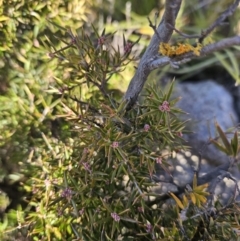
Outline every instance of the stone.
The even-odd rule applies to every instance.
[[[182,153],[177,153],[174,157],[169,159],[168,162],[171,165],[169,169],[171,174],[171,176],[162,169],[161,166],[157,166],[156,171],[156,178],[158,185],[154,190],[155,192],[163,194],[169,191],[174,191],[178,187],[184,187],[188,184],[192,184],[194,173],[194,171],[199,171],[199,176],[203,176],[208,173],[214,170],[221,165],[230,161],[230,158],[209,142],[209,138],[216,138],[218,134],[216,133],[215,123],[217,122],[224,132],[232,128],[237,126],[238,118],[235,109],[234,109],[233,98],[229,92],[222,86],[211,80],[205,80],[207,81],[195,82],[176,83],[173,95],[174,98],[182,97],[176,106],[189,114],[180,115],[181,120],[189,120],[186,125],[189,133],[183,135],[183,137],[187,142],[186,144],[190,147],[190,151]],[[213,190],[215,201],[218,197],[225,205],[234,192],[235,188],[235,183],[231,180],[227,178],[222,179]],[[236,165],[228,170],[240,185],[240,174],[239,170]],[[209,185],[211,187],[216,180],[217,176]],[[227,136],[231,138],[232,134]]]
[[[215,122],[217,122],[224,132],[236,126],[238,122],[238,118],[233,106],[233,99],[229,92],[222,86],[211,80],[194,83],[177,83],[175,86],[175,90],[174,95],[183,97],[177,104],[178,107],[189,114],[187,115],[183,115],[182,119],[190,119],[188,128],[191,133],[187,134],[183,136],[189,146],[191,146],[191,152],[197,155],[201,154],[202,158],[207,159],[209,165],[216,166],[223,164],[227,160],[227,156],[216,148],[213,144],[209,143],[209,138],[216,138],[218,135],[215,126]]]

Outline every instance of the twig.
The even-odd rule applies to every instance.
[[[212,53],[226,48],[231,47],[235,45],[240,45],[240,36],[235,36],[233,37],[232,37],[224,39],[212,44],[210,44],[202,48],[201,52],[201,56],[205,56]]]
[[[209,55],[213,53],[214,52],[228,48],[236,45],[240,45],[240,36],[235,36],[233,37],[227,38],[219,41],[215,43],[204,46],[201,51],[199,56],[195,56],[193,52],[188,52],[188,53],[171,58],[164,56],[165,57],[160,57],[160,55],[158,59],[151,60],[147,65],[150,70],[153,70],[157,68],[163,67],[170,63],[171,62],[179,65],[185,63],[184,59],[187,62],[193,59]]]
[[[176,32],[183,37],[188,39],[192,38],[196,38],[194,39],[199,38],[200,38],[200,35],[199,34],[191,35],[186,34],[181,32],[181,31],[177,29],[173,26],[170,24],[168,25]]]
[[[229,8],[222,13],[210,27],[203,31],[202,32],[201,37],[199,39],[199,43],[202,43],[205,37],[211,33],[217,26],[221,25],[224,20],[229,16],[232,15],[238,6],[240,2],[240,0],[236,0],[233,4],[229,6]]]
[[[205,38],[218,26],[222,25],[224,20],[229,16],[233,14],[237,7],[238,7],[240,0],[236,0],[233,4],[228,7],[216,20],[212,25],[205,30],[201,31],[201,34],[198,34],[190,35],[183,33],[170,24],[169,25],[171,28],[181,36],[188,39],[194,38],[199,40],[197,41],[200,43],[202,43]]]
[[[178,61],[174,61],[170,60],[170,64],[172,68],[179,68],[179,65],[184,64],[190,61],[192,59],[188,58],[184,58],[184,59]]]
[[[153,29],[155,34],[157,35],[159,39],[161,39],[158,32],[156,27],[156,23],[158,15],[158,13],[155,13],[155,23],[154,25],[148,16],[147,18],[149,22],[149,26]]]
[[[94,107],[89,104],[89,103],[82,101],[78,99],[77,98],[76,96],[72,97],[73,96],[69,96],[67,97],[74,101],[82,105],[86,106],[86,109],[88,109],[88,108],[92,111],[96,113],[100,114],[98,110]]]
[[[161,21],[159,25],[156,30],[158,34],[154,34],[148,47],[140,61],[138,68],[128,87],[128,89],[123,99],[128,102],[127,109],[130,109],[135,103],[147,79],[147,78],[151,71],[148,66],[149,59],[158,54],[158,51],[160,42],[168,42],[172,36],[173,30],[168,24],[175,26],[175,21],[181,5],[182,0],[169,0],[165,2],[165,11]]]

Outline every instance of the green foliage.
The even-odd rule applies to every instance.
[[[170,194],[172,197],[176,202],[179,208],[183,209],[187,208],[189,204],[189,200],[195,205],[200,208],[202,205],[206,204],[207,200],[207,198],[206,198],[209,194],[208,192],[204,191],[208,186],[208,184],[207,183],[199,186],[197,186],[197,178],[195,174],[193,181],[193,189],[189,188],[190,190],[184,194],[181,201],[175,194],[171,193]]]
[[[237,157],[240,151],[239,139],[237,130],[234,132],[233,137],[229,140],[228,136],[226,135],[230,133],[225,133],[221,128],[218,123],[215,123],[216,129],[218,134],[217,138],[209,140],[218,148],[218,149],[230,156],[234,158],[238,158]],[[231,132],[230,132],[231,134],[233,133]]]
[[[167,158],[171,156],[173,151],[177,151],[185,148],[182,142],[181,135],[184,130],[184,124],[175,116],[182,111],[174,107],[177,99],[171,101],[171,94],[174,85],[173,81],[164,92],[157,87],[151,85],[146,88],[143,103],[136,105],[133,109],[126,111],[126,103],[116,100],[107,87],[108,80],[132,60],[130,51],[126,53],[112,47],[106,37],[112,37],[103,31],[100,36],[95,30],[95,36],[91,39],[82,31],[75,33],[66,29],[70,34],[71,44],[66,43],[60,50],[52,46],[54,50],[50,56],[61,60],[61,68],[68,70],[70,78],[62,79],[56,78],[58,88],[51,87],[50,91],[62,105],[65,112],[63,116],[71,125],[71,137],[64,141],[50,139],[46,135],[42,136],[47,146],[45,158],[40,160],[38,175],[28,181],[28,185],[34,190],[34,195],[29,204],[37,211],[28,212],[24,225],[29,226],[29,235],[36,240],[42,239],[47,240],[114,240],[185,240],[194,238],[198,235],[206,240],[223,240],[227,237],[236,238],[234,231],[226,222],[229,216],[225,217],[221,214],[230,210],[222,209],[220,215],[213,216],[204,209],[208,195],[205,191],[207,184],[197,186],[196,176],[192,187],[181,197],[171,194],[177,205],[168,205],[163,209],[163,202],[151,202],[152,198],[158,199],[162,194],[152,191],[156,185],[153,178],[156,173],[155,168],[158,164],[169,173]],[[128,44],[124,39],[124,50]],[[81,91],[84,85],[85,92]]]
[[[21,182],[30,177],[34,176],[35,166],[41,165],[38,161],[45,158],[45,143],[41,135],[46,135],[50,138],[60,138],[63,140],[70,135],[62,130],[69,130],[69,128],[65,121],[58,121],[55,116],[56,112],[62,113],[61,107],[55,106],[60,102],[46,92],[52,82],[53,86],[54,75],[63,75],[62,69],[56,69],[57,61],[49,61],[47,54],[47,49],[43,46],[47,43],[45,35],[52,39],[53,34],[57,33],[59,37],[66,38],[65,33],[58,28],[49,24],[48,20],[51,20],[63,26],[73,25],[77,28],[83,26],[83,21],[90,11],[89,7],[92,1],[79,1],[73,0],[65,1],[61,0],[51,1],[40,1],[42,2],[20,0],[10,1],[5,0],[0,2],[0,38],[1,42],[0,53],[0,120],[0,144],[1,148],[0,155],[0,170],[1,192],[4,188],[3,195],[7,195],[10,204],[9,208],[16,208],[16,202],[21,203],[21,191],[12,194],[19,187]],[[6,214],[1,225],[1,232],[6,229],[12,229],[13,224],[17,225],[17,220],[16,216]],[[8,206],[8,205],[3,204],[1,207],[1,217]],[[56,48],[60,45],[59,39],[53,39]],[[32,191],[30,186],[27,191]]]
[[[237,236],[233,228],[239,229],[239,207],[235,205],[224,207],[219,206],[215,213],[208,213],[205,208],[207,194],[205,190],[207,185],[197,185],[195,177],[192,189],[188,188],[183,196],[169,194],[177,204],[158,200],[161,195],[152,191],[156,184],[154,180],[156,166],[161,166],[165,172],[170,173],[168,159],[173,153],[186,148],[181,137],[185,124],[178,120],[177,114],[182,112],[174,106],[178,99],[172,100],[171,95],[174,84],[173,81],[164,92],[158,86],[150,85],[146,87],[142,102],[129,111],[125,109],[127,103],[121,102],[122,92],[112,91],[110,82],[119,87],[122,82],[115,81],[125,78],[124,71],[136,59],[131,49],[138,44],[139,39],[135,37],[131,42],[123,36],[122,49],[111,44],[115,32],[108,34],[103,30],[101,34],[93,27],[82,28],[83,22],[91,11],[89,5],[96,5],[95,1],[61,0],[37,2],[31,1],[17,0],[15,1],[2,1],[0,22],[1,26],[0,38],[4,44],[0,48],[1,61],[0,106],[0,143],[1,147],[0,160],[1,169],[0,178],[12,184],[21,184],[26,192],[24,205],[16,207],[1,217],[0,236],[2,240],[14,240],[21,232],[22,238],[28,235],[31,240],[189,240],[236,240]],[[230,142],[225,139],[220,129],[218,128],[222,141],[220,145],[223,150],[231,146],[232,156],[239,152],[237,133]],[[6,209],[10,201],[6,193],[1,193],[0,199],[1,211]],[[139,13],[143,13],[145,9],[139,9]]]
[[[34,231],[39,226],[39,232],[47,236],[49,240],[59,237],[59,241],[68,233],[69,237],[76,237],[88,240],[97,240],[100,236],[105,239],[117,240],[119,234],[127,239],[138,235],[142,236],[139,240],[150,238],[152,231],[148,234],[145,229],[148,224],[155,224],[157,217],[161,215],[161,209],[153,210],[156,215],[152,216],[153,211],[147,204],[145,199],[149,196],[148,189],[152,185],[148,177],[154,174],[154,167],[157,161],[164,165],[168,165],[161,156],[161,151],[164,146],[170,145],[174,138],[177,138],[182,126],[170,117],[174,111],[167,113],[158,113],[154,111],[139,108],[128,114],[131,118],[120,115],[110,106],[104,105],[98,117],[85,123],[79,120],[75,125],[78,136],[73,143],[72,149],[73,153],[69,153],[67,146],[62,149],[58,148],[57,153],[54,149],[49,157],[51,161],[43,163],[44,168],[41,173],[45,173],[45,181],[40,179],[33,182],[38,188],[35,198],[41,198],[37,216],[32,216],[29,223],[34,222]],[[145,125],[154,121],[159,115],[163,117],[161,121],[150,126],[150,130],[144,130]],[[113,221],[115,212],[120,221]],[[84,116],[93,116],[90,112]],[[160,232],[159,227],[153,232]],[[126,119],[131,120],[126,123]],[[158,135],[158,140],[154,139]],[[55,231],[58,230],[59,236]]]
[[[2,104],[0,108],[0,126],[1,132],[0,141],[1,145],[5,151],[1,155],[1,162],[3,166],[10,162],[19,163],[28,158],[29,153],[29,149],[39,142],[41,137],[41,132],[49,133],[54,119],[53,110],[57,103],[52,96],[48,95],[45,91],[53,80],[55,73],[62,74],[59,68],[54,74],[56,67],[56,62],[49,62],[44,44],[46,41],[44,35],[52,36],[52,33],[58,32],[58,35],[64,37],[59,30],[53,26],[49,29],[47,19],[52,19],[63,26],[70,25],[81,26],[86,13],[84,12],[86,1],[77,2],[79,1],[56,1],[39,3],[32,1],[13,1],[15,2],[4,1],[0,8],[5,17],[1,22],[2,26],[0,35],[4,40],[0,41],[4,43],[0,53],[2,57],[1,62],[0,76],[1,80],[1,93],[0,100]],[[56,38],[54,43],[56,47],[61,43]],[[75,14],[76,9],[81,9],[82,13]],[[1,173],[1,179],[8,173]],[[65,8],[72,10],[67,13]],[[6,166],[5,168],[0,170],[6,170]]]
[[[62,60],[61,65],[75,76],[66,80],[56,79],[60,88],[52,88],[51,92],[58,95],[66,111],[66,118],[73,123],[74,137],[69,144],[59,142],[55,144],[45,136],[44,138],[49,150],[47,159],[42,161],[40,174],[45,180],[38,178],[33,179],[30,185],[38,188],[31,203],[37,209],[38,213],[29,214],[29,225],[33,223],[31,236],[42,236],[50,240],[60,240],[64,237],[95,240],[99,238],[115,240],[121,236],[127,239],[140,234],[139,240],[146,238],[150,239],[153,231],[146,232],[146,227],[155,222],[156,217],[152,217],[152,208],[147,205],[146,200],[149,195],[148,189],[155,184],[150,181],[149,176],[154,175],[156,163],[160,164],[167,170],[166,156],[161,152],[168,149],[169,156],[172,150],[182,148],[180,134],[184,127],[182,123],[176,119],[175,114],[181,111],[173,107],[176,100],[169,101],[173,87],[173,82],[167,91],[159,95],[153,86],[146,89],[147,96],[144,105],[140,105],[130,111],[126,112],[124,103],[117,102],[107,89],[107,81],[131,60],[130,54],[132,46],[124,39],[124,52],[114,49],[106,40],[109,36],[103,31],[102,35],[97,35],[92,41],[83,31],[81,35],[70,34],[73,43],[51,53],[52,57]],[[83,84],[87,91],[82,95]],[[99,88],[100,92],[92,91],[95,87]],[[154,211],[160,215],[161,208]]]

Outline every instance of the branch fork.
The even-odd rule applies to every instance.
[[[194,55],[194,52],[189,52],[175,57],[159,56],[159,47],[160,43],[167,43],[170,39],[174,31],[175,31],[180,35],[186,38],[197,38],[199,43],[202,43],[205,38],[217,27],[221,25],[225,19],[233,13],[237,8],[240,2],[240,0],[237,0],[226,9],[216,20],[210,27],[203,31],[202,31],[200,35],[196,35],[192,36],[184,34],[175,28],[175,23],[179,10],[181,6],[182,0],[169,0],[165,2],[165,11],[161,21],[157,28],[149,19],[149,25],[154,29],[154,34],[149,45],[141,59],[138,67],[135,74],[132,79],[129,85],[123,100],[127,103],[126,109],[131,109],[136,102],[138,97],[141,92],[148,77],[152,70],[163,67],[169,63],[173,68],[179,68],[180,65],[185,63],[195,58],[199,57],[206,56],[214,52],[231,47],[235,45],[240,45],[240,36],[236,36],[224,39],[212,44],[207,45],[202,48],[199,56]],[[153,56],[158,56],[157,58],[153,58]],[[155,21],[156,23],[156,16]]]

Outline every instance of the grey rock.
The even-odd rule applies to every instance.
[[[183,97],[177,104],[178,107],[189,114],[183,117],[185,119],[189,118],[191,120],[188,127],[192,133],[183,136],[184,138],[192,148],[192,153],[197,154],[201,154],[203,158],[208,160],[209,165],[217,166],[224,163],[227,159],[227,156],[218,150],[214,145],[209,143],[209,138],[216,138],[217,136],[215,125],[216,121],[224,131],[225,131],[237,125],[238,120],[237,115],[234,109],[233,99],[229,92],[222,86],[210,80],[197,83],[184,83],[176,84],[175,89],[175,95]]]
[[[214,170],[221,165],[230,161],[230,157],[217,149],[213,144],[209,143],[209,138],[213,138],[217,137],[215,122],[219,124],[224,132],[237,125],[238,121],[237,115],[234,109],[233,99],[230,93],[222,86],[211,80],[194,83],[176,83],[173,96],[176,97],[182,96],[181,100],[177,104],[178,107],[189,114],[180,116],[183,120],[190,119],[186,127],[191,131],[187,134],[184,134],[183,138],[187,141],[187,145],[190,146],[190,151],[183,153],[179,153],[174,157],[168,160],[171,165],[170,169],[171,175],[170,177],[159,165],[156,170],[156,173],[158,185],[154,190],[158,193],[166,193],[167,191],[173,191],[176,186],[180,187],[184,187],[188,184],[191,184],[194,176],[194,171],[199,171],[199,176],[203,176],[208,173]],[[235,182],[227,178],[222,178],[213,189],[215,199],[219,197],[222,202],[226,204],[235,191]],[[238,183],[238,187],[240,184],[240,172],[236,165],[233,165],[229,171]],[[216,182],[216,175],[210,184],[210,189]],[[227,135],[230,139],[231,134]]]

